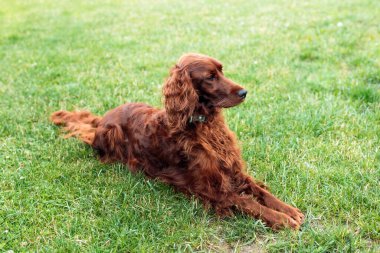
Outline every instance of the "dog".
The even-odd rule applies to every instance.
[[[239,211],[261,220],[274,230],[284,228],[299,229],[305,217],[300,210],[281,201],[270,193],[262,183],[257,182],[247,174],[235,136],[226,124],[222,114],[222,109],[239,105],[246,99],[247,90],[224,76],[222,65],[217,59],[204,55],[191,53],[183,55],[170,71],[170,75],[163,85],[164,109],[158,109],[142,103],[127,103],[107,112],[103,117],[95,116],[87,111],[56,111],[50,117],[54,124],[63,126],[68,133],[66,137],[75,136],[96,150],[102,163],[120,162],[126,165],[132,172],[141,171],[147,176],[173,186],[182,193],[194,196],[202,201],[206,207],[210,207],[221,217],[230,216]]]

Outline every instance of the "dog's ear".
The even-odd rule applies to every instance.
[[[198,102],[198,96],[194,88],[192,83],[191,78],[186,68],[181,68],[176,65],[176,66],[171,69],[169,78],[168,78],[163,87],[164,102],[165,108],[171,127],[178,129],[184,129],[193,113]]]

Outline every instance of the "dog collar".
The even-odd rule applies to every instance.
[[[205,115],[194,115],[190,117],[189,122],[189,123],[193,123],[198,122],[202,123],[206,122],[207,119]]]

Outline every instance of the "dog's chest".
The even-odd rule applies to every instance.
[[[219,129],[215,130],[211,129],[210,131],[204,131],[201,138],[202,142],[202,146],[204,147],[206,151],[210,153],[210,157],[214,157],[217,161],[221,167],[230,168],[236,164],[240,158],[240,152],[234,137],[233,133],[228,129]]]

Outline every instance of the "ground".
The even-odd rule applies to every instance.
[[[380,16],[380,1],[360,0],[334,1],[276,1],[96,1],[2,0],[0,7],[0,251],[151,252],[185,251],[238,252],[325,252],[380,251]],[[275,195],[302,210],[307,216],[301,230],[273,232],[258,221],[242,215],[219,220],[213,212],[204,210],[200,202],[187,198],[165,185],[130,173],[126,167],[118,164],[106,165],[99,163],[91,149],[74,139],[63,139],[59,129],[48,121],[49,114],[60,109],[88,109],[99,115],[126,101],[142,101],[161,108],[161,86],[171,67],[184,52],[197,52],[210,55],[222,61],[226,76],[241,84],[249,91],[246,101],[237,107],[225,110],[224,114],[230,127],[238,135],[249,174],[267,184]]]

